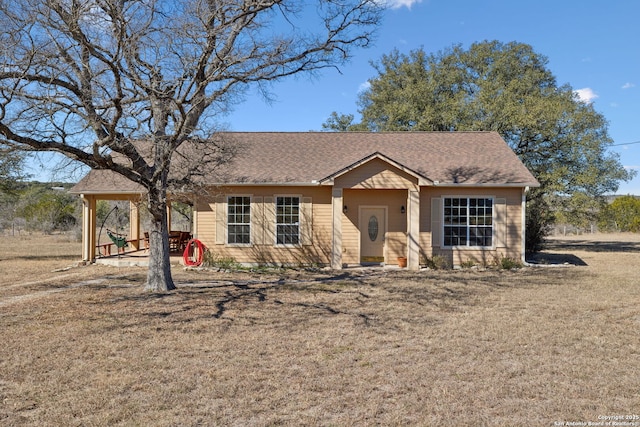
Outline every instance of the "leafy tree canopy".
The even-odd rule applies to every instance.
[[[24,173],[24,154],[5,146],[0,146],[0,193],[7,193],[14,192],[21,181],[28,177]]]
[[[69,231],[77,222],[77,215],[80,204],[78,198],[69,194],[68,189],[73,185],[68,183],[50,183],[18,181],[12,185],[11,191],[5,192],[0,190],[0,230],[6,229],[19,230],[23,229],[43,231],[47,233],[55,231]]]
[[[28,226],[32,229],[38,229],[47,233],[57,230],[67,230],[74,226],[76,222],[75,214],[78,203],[78,199],[65,191],[57,191],[49,189],[34,187],[22,194],[23,203],[19,212],[26,220]]]
[[[459,45],[430,55],[421,48],[406,55],[396,50],[372,64],[378,74],[369,80],[370,87],[360,95],[359,104],[362,122],[354,124],[352,116],[335,114],[323,125],[327,130],[354,130],[363,126],[371,131],[498,131],[541,183],[541,188],[530,194],[540,204],[529,208],[548,210],[549,199],[543,200],[542,195],[556,195],[595,198],[617,190],[619,181],[633,178],[632,172],[624,169],[617,155],[606,151],[612,143],[605,118],[589,104],[579,100],[570,85],[558,85],[554,76],[547,67],[547,58],[535,52],[530,45],[515,42],[483,41],[464,49]],[[534,214],[542,223],[537,225],[542,233],[550,217],[545,211]]]
[[[600,216],[598,224],[601,230],[631,232],[640,232],[640,198],[628,195],[616,198],[613,202],[608,205],[600,212]]]
[[[605,118],[594,110],[591,104],[579,101],[569,85],[558,86],[555,78],[547,66],[547,58],[534,52],[530,45],[513,42],[505,44],[497,41],[475,43],[466,51],[460,45],[434,54],[427,54],[421,49],[404,56],[397,51],[385,56],[375,65],[378,75],[370,81],[370,88],[361,95],[360,102],[363,122],[372,130],[467,131],[498,131],[547,189],[565,193],[584,192],[591,195],[599,195],[617,190],[618,181],[631,178],[615,156],[605,151],[611,143]]]
[[[340,132],[353,131],[368,131],[366,124],[362,123],[353,124],[354,118],[354,114],[339,114],[334,111],[327,120],[322,126],[323,130],[328,131],[336,131]]]

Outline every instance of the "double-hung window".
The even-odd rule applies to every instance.
[[[276,199],[276,243],[279,245],[298,245],[300,242],[300,198],[295,196],[278,196]]]
[[[248,196],[231,196],[227,198],[227,244],[251,244],[251,198]]]
[[[491,247],[493,243],[493,198],[455,197],[448,197],[444,199],[444,246]]]

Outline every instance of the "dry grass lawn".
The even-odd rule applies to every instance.
[[[599,235],[554,239],[546,257],[551,262],[569,261],[587,265],[528,268],[515,271],[370,271],[318,272],[219,273],[173,269],[180,290],[159,296],[142,291],[145,269],[88,266],[65,269],[78,259],[80,245],[62,237],[4,237],[0,253],[0,426],[226,426],[319,425],[352,426],[387,425],[550,426],[568,422],[598,423],[603,417],[640,414],[640,335],[640,281],[638,274],[640,235]]]

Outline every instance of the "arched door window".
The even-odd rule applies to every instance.
[[[378,237],[379,225],[377,217],[374,215],[372,215],[369,220],[368,223],[368,234],[371,241],[376,241],[377,237]]]

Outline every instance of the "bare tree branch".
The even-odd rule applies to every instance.
[[[203,125],[204,119],[237,103],[248,85],[269,83],[293,75],[340,67],[350,57],[352,49],[369,46],[382,11],[378,0],[49,0],[0,1],[0,144],[29,151],[54,151],[96,169],[110,169],[143,186],[149,191],[148,205],[159,232],[166,232],[166,191],[169,184],[183,186],[202,175],[204,170],[218,167],[231,161],[237,150],[210,140],[213,129]],[[151,251],[152,260],[158,253],[168,265],[168,251]],[[178,150],[187,141],[202,148]],[[170,275],[164,274],[164,289],[170,284]],[[151,150],[141,151],[141,139]],[[149,282],[161,280],[149,275]]]

